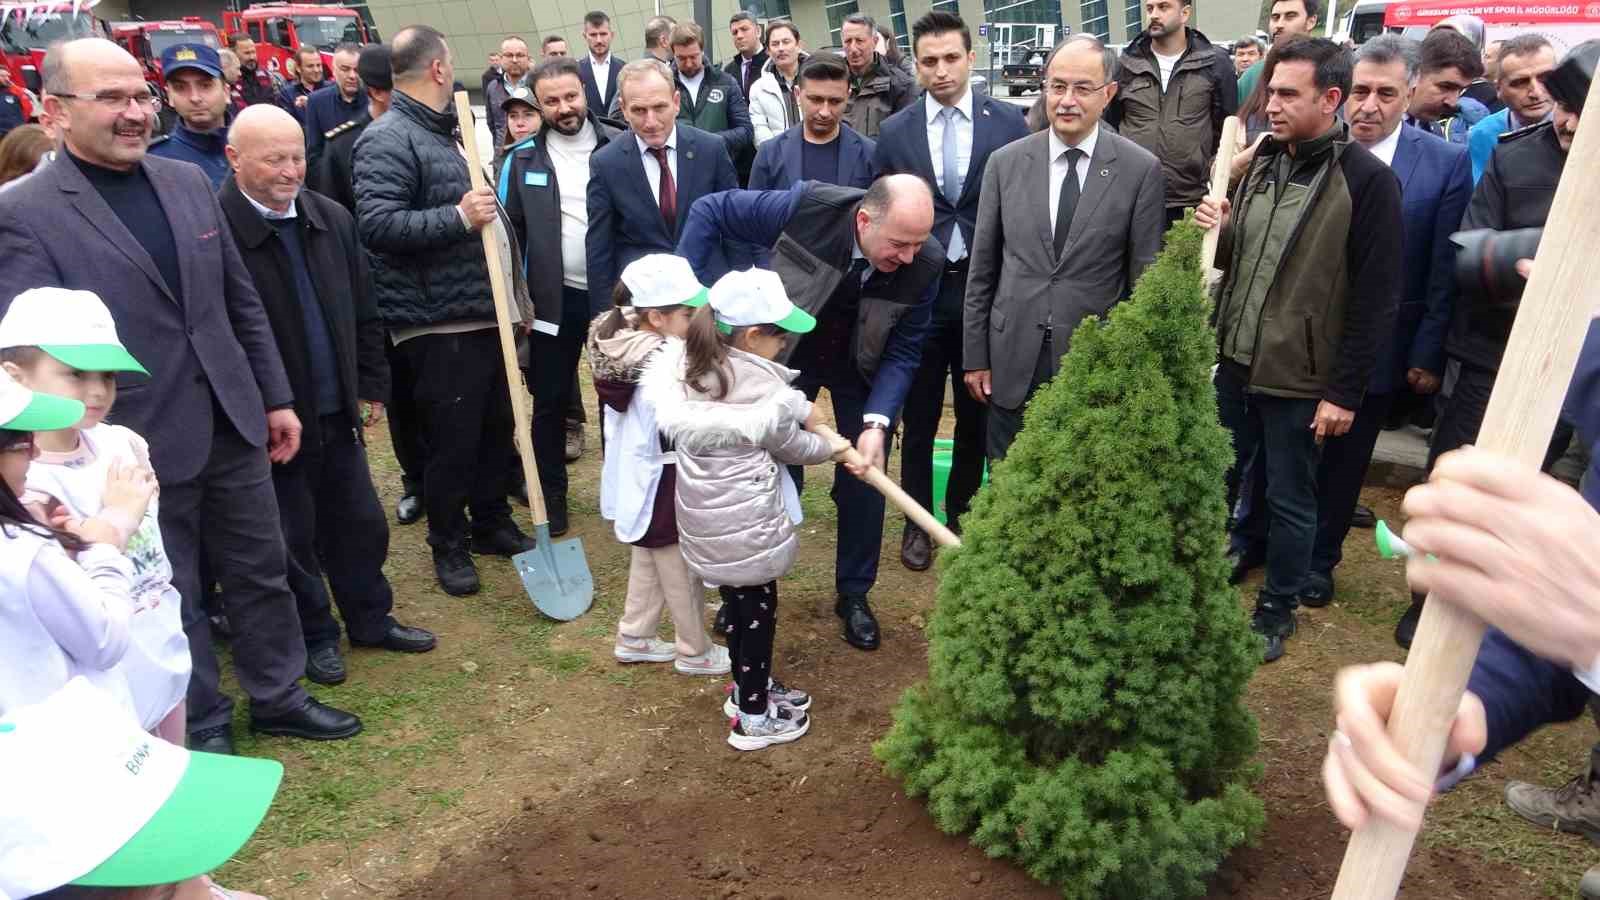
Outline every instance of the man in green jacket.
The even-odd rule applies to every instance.
[[[685,22],[674,25],[670,37],[670,45],[674,59],[676,83],[680,98],[679,119],[701,130],[720,136],[726,144],[730,159],[738,159],[753,142],[753,130],[746,100],[737,82],[725,72],[706,63],[703,30],[694,22]]]

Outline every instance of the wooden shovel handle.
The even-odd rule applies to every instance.
[[[919,504],[881,470],[867,465],[866,461],[851,443],[827,425],[820,424],[813,430],[838,448],[834,455],[836,459],[864,468],[866,473],[862,478],[875,488],[942,546],[960,546],[961,540],[927,510]]]
[[[1219,201],[1227,197],[1230,171],[1232,160],[1237,150],[1238,134],[1241,126],[1238,117],[1231,116],[1224,118],[1218,151],[1215,157],[1207,199]],[[1203,278],[1209,278],[1214,263],[1220,237],[1220,227],[1207,230],[1203,237],[1200,266]]]

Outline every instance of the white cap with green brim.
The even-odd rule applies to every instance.
[[[730,272],[719,279],[709,290],[709,303],[714,312],[718,328],[725,334],[732,334],[732,328],[771,324],[796,334],[806,334],[816,327],[815,318],[795,305],[788,297],[781,279],[774,271],[753,268],[747,270]]]
[[[28,289],[15,297],[0,322],[0,348],[37,347],[68,366],[86,372],[133,372],[149,374],[120,341],[110,312],[98,296],[92,292],[54,287]]]
[[[95,887],[138,887],[178,883],[218,868],[241,848],[261,823],[281,782],[284,767],[276,761],[192,752],[144,732],[129,710],[79,676],[39,704],[11,710],[0,720],[0,868],[0,898],[33,896],[67,884]]]
[[[84,404],[76,400],[32,391],[13,380],[9,374],[0,368],[0,428],[16,431],[49,431],[70,428],[82,420],[86,412]]]
[[[687,260],[675,255],[656,253],[641,257],[624,268],[619,276],[631,294],[631,305],[637,308],[657,308],[676,305],[695,307],[703,306],[707,301],[707,290],[699,281]]]

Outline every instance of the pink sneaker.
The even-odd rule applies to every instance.
[[[674,667],[678,673],[688,675],[707,675],[712,676],[725,675],[731,673],[731,662],[728,651],[725,647],[713,643],[705,654],[697,656],[676,656]]]

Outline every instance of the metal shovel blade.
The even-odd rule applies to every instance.
[[[536,548],[513,556],[512,560],[528,594],[540,612],[558,621],[569,621],[588,611],[592,605],[594,585],[580,538],[557,541],[552,538],[548,523],[535,526]]]

